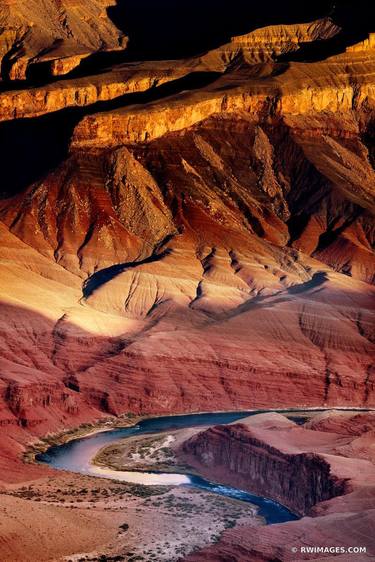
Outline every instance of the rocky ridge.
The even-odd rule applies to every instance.
[[[101,0],[76,1],[62,0],[54,3],[44,0],[34,0],[25,3],[21,0],[3,0],[0,15],[0,64],[2,77],[11,80],[25,80],[30,72],[37,66],[47,66],[47,73],[51,76],[66,74],[80,64],[81,60],[98,51],[123,49],[126,45],[127,39],[107,17],[107,8],[115,3]]]

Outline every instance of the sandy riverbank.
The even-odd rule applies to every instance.
[[[44,562],[51,561],[108,560],[173,562],[190,552],[217,541],[225,529],[244,524],[252,528],[263,524],[251,505],[197,490],[178,487],[147,487],[80,475],[58,472],[55,476],[38,479],[26,486],[13,486],[1,495],[0,536],[7,537],[7,541],[0,541],[0,557],[3,562]]]
[[[2,492],[1,533],[7,540],[0,542],[0,559],[5,562],[65,561],[77,562],[81,560],[109,560],[175,562],[187,554],[217,541],[225,529],[244,524],[253,528],[263,524],[254,507],[239,501],[221,497],[205,491],[169,486],[145,486],[60,471],[54,471],[39,464],[42,476],[30,482],[19,484],[7,485]],[[68,442],[74,439],[118,427],[127,427],[137,424],[141,418],[119,419],[115,424],[110,420],[48,437],[29,449],[29,461],[35,460],[35,455],[50,446]],[[168,445],[176,445],[200,429],[182,429],[164,434],[142,436],[151,446],[148,452],[153,453],[152,441],[160,441],[160,448],[165,449],[165,439]],[[142,439],[132,437],[121,443],[125,448],[141,445]],[[30,558],[21,558],[21,552],[26,552]]]

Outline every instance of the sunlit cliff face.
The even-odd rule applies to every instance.
[[[253,19],[231,7],[226,28],[223,17],[218,33],[196,52],[180,49],[163,61],[165,43],[156,54],[157,62],[139,60],[148,35],[137,35],[135,7],[126,21],[126,5],[94,3],[64,6],[62,20],[52,11],[36,18],[31,31],[20,35],[31,15],[16,3],[1,12],[3,79],[0,95],[2,195],[0,203],[1,389],[0,422],[10,428],[4,447],[14,438],[24,443],[27,430],[39,434],[108,414],[295,406],[373,406],[374,300],[374,92],[375,51],[366,27],[346,27],[347,12],[315,7],[314,14],[295,14],[287,22],[277,10],[270,19],[260,10]],[[198,27],[207,25],[208,11],[194,17]],[[161,29],[153,29],[155,41]]]

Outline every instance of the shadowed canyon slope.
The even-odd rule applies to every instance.
[[[146,413],[293,406],[374,406],[375,231],[374,214],[374,157],[375,52],[372,36],[348,35],[345,18],[317,10],[301,23],[263,20],[259,30],[252,20],[233,27],[235,33],[211,42],[198,54],[184,50],[185,59],[135,63],[135,55],[142,53],[141,43],[119,61],[100,52],[126,46],[121,38],[127,31],[104,3],[93,2],[84,8],[77,2],[64,12],[63,30],[70,37],[51,49],[51,39],[61,35],[61,28],[42,36],[36,23],[21,39],[20,51],[11,46],[2,63],[26,83],[9,84],[10,72],[0,95],[1,182],[0,219],[0,334],[0,424],[7,429],[7,438],[2,439],[4,458],[15,457],[30,438],[96,418],[125,412]],[[37,84],[25,70],[42,56],[34,48],[36,37],[56,69],[67,56],[98,52],[97,69],[87,64],[61,80],[48,79],[51,68]],[[74,26],[83,9],[86,13],[80,37]],[[21,21],[16,1],[5,15]],[[98,8],[105,10],[99,27],[93,26]],[[14,452],[14,438],[21,447]]]

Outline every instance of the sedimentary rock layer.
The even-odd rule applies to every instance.
[[[65,74],[80,64],[82,59],[99,50],[114,50],[126,47],[126,38],[108,17],[107,8],[115,3],[101,0],[68,1],[51,2],[47,0],[33,0],[27,3],[20,0],[3,0],[0,13],[0,61],[2,77],[14,80],[26,79],[29,68],[41,64],[48,65],[50,76]]]
[[[194,125],[215,114],[230,115],[243,112],[256,120],[278,116],[292,119],[296,116],[307,117],[321,114],[326,123],[320,128],[330,127],[330,115],[333,119],[341,114],[350,120],[353,111],[365,119],[373,109],[375,96],[374,85],[374,58],[366,52],[339,55],[317,63],[291,63],[285,66],[280,63],[273,66],[268,76],[262,76],[262,69],[246,64],[232,72],[228,73],[212,85],[198,92],[183,92],[178,96],[170,98],[164,103],[155,103],[142,107],[130,107],[103,114],[96,114],[88,116],[78,125],[73,137],[73,147],[96,146],[109,146],[124,143],[141,142],[157,138],[167,133],[181,130]]]
[[[194,59],[180,62],[164,61],[148,63],[131,63],[119,65],[95,75],[67,78],[43,85],[33,86],[26,89],[11,89],[0,93],[0,122],[29,117],[36,117],[69,108],[82,108],[87,107],[90,112],[98,111],[97,103],[115,100],[127,94],[133,94],[149,90],[153,92],[157,87],[169,82],[177,82],[176,89],[178,89],[178,80],[195,73],[204,76],[206,72],[218,72],[223,71],[223,65],[213,63],[209,65]],[[129,97],[129,103],[125,96],[121,102],[117,102],[119,106],[130,103],[133,98]]]
[[[247,428],[246,423],[229,426],[220,426],[214,427],[193,437],[183,445],[183,452],[195,462],[203,465],[205,471],[211,478],[232,484],[236,481],[236,486],[268,496],[278,500],[295,512],[303,515],[308,513],[315,504],[343,494],[345,490],[345,482],[330,474],[330,464],[313,452],[300,451],[296,454],[285,450],[284,434],[278,434],[280,441],[279,446],[274,442],[264,442],[255,429]],[[328,446],[333,442],[332,436],[326,434],[326,444],[322,438],[320,444]],[[293,422],[284,422],[286,435],[294,426]],[[275,422],[267,415],[271,427],[281,423],[277,416]],[[317,434],[304,435],[313,442]],[[295,427],[294,435],[299,434]]]
[[[342,561],[347,559],[349,547],[362,547],[363,559],[373,560],[375,556],[373,537],[375,514],[373,507],[375,476],[372,449],[374,434],[374,413],[357,414],[328,412],[315,418],[301,428],[278,414],[264,414],[253,417],[231,426],[219,426],[200,433],[186,441],[180,454],[197,468],[222,482],[238,485],[262,494],[267,486],[270,494],[305,515],[298,521],[263,528],[254,533],[250,529],[242,528],[226,531],[218,544],[186,557],[189,562],[233,560],[240,562],[251,560],[258,562],[270,562],[276,559],[285,562],[296,560],[321,560],[321,553],[308,547],[327,547],[334,545],[333,555],[342,554]],[[353,420],[357,431],[349,435],[347,429]],[[335,431],[327,431],[327,425]]]

